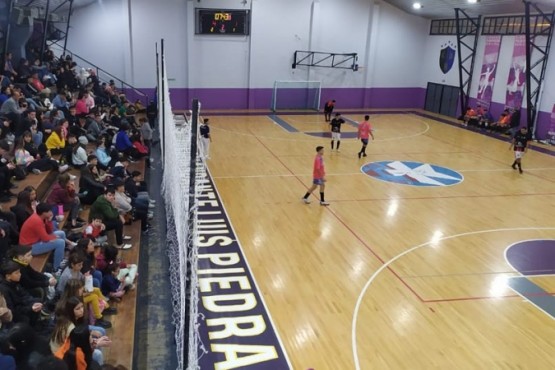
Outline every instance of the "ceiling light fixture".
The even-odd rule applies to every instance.
[[[419,9],[423,8],[422,4],[418,2],[414,2],[416,3],[413,3],[413,8],[418,10]]]
[[[480,1],[478,0],[468,0],[468,3],[474,4]]]

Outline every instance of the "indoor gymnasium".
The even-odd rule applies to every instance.
[[[92,339],[87,368],[168,369],[328,370],[405,369],[554,369],[555,303],[555,54],[551,49],[555,16],[554,0],[282,0],[278,1],[164,0],[45,0],[24,2],[3,0],[4,27],[12,25],[3,53],[12,52],[14,62],[25,57],[30,42],[41,35],[37,23],[43,15],[43,39],[35,43],[58,58],[70,55],[87,86],[92,76],[124,95],[122,103],[107,96],[116,116],[139,124],[134,128],[103,117],[105,130],[140,132],[146,153],[132,151],[127,178],[138,172],[150,195],[149,214],[140,216],[141,202],[133,204],[135,222],[123,226],[133,247],[119,251],[120,259],[137,266],[137,279],[122,299],[107,300],[118,309],[104,335]],[[45,177],[41,184],[46,198],[55,177]],[[39,270],[48,272],[48,256],[33,252],[34,259],[45,259]],[[118,244],[118,235],[107,229],[107,243]],[[10,341],[13,322],[0,330]],[[49,322],[57,329],[59,320],[53,311]],[[40,326],[36,336],[53,340]],[[136,105],[137,112],[129,114],[125,101]],[[152,126],[152,138],[145,130],[145,121]],[[72,349],[74,333],[65,342]],[[95,205],[81,207],[94,214]],[[72,175],[87,176],[73,168]]]

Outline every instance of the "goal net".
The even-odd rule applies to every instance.
[[[275,81],[273,90],[272,101],[272,111],[283,110],[319,110],[321,91],[321,81]]]

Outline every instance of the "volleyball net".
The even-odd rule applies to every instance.
[[[166,210],[167,226],[166,247],[170,265],[170,276],[173,309],[172,318],[175,329],[178,369],[199,369],[199,354],[203,352],[198,330],[198,288],[197,268],[198,254],[198,198],[202,190],[204,180],[207,176],[206,167],[197,152],[198,125],[200,110],[200,104],[197,100],[193,101],[193,109],[187,115],[174,115],[171,106],[164,52],[164,44],[162,39],[161,51],[157,56],[159,125],[163,172],[162,191]]]

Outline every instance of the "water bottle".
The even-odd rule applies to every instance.
[[[58,204],[58,209],[57,214],[58,216],[62,216],[64,215],[64,211],[63,206],[62,204]]]

